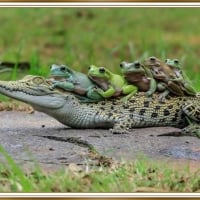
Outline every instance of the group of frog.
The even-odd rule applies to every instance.
[[[52,64],[50,71],[50,75],[52,83],[52,90],[56,88],[72,92],[82,102],[97,102],[109,98],[113,98],[123,96],[122,101],[125,103],[134,95],[138,92],[144,92],[147,97],[151,98],[155,92],[159,93],[159,97],[160,101],[165,101],[165,99],[168,95],[183,96],[185,95],[194,96],[196,95],[196,91],[191,84],[184,74],[180,63],[178,59],[166,59],[164,62],[157,58],[153,56],[145,59],[143,63],[137,61],[130,63],[125,61],[121,62],[119,66],[121,70],[122,75],[117,74],[113,73],[105,67],[98,67],[94,65],[89,66],[87,75],[83,73],[74,70],[64,65],[58,65]]]

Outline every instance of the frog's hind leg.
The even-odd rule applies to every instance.
[[[159,95],[159,101],[161,102],[165,102],[166,98],[170,92],[167,88],[166,90]]]
[[[195,96],[197,92],[196,91],[192,86],[192,85],[187,82],[184,82],[183,85],[184,86],[183,89],[187,95],[194,96]]]
[[[196,136],[200,138],[200,123],[199,125],[200,119],[200,106],[199,106],[195,104],[191,101],[187,101],[183,107],[182,109],[185,114],[188,121],[189,125],[183,129],[182,130],[183,135]]]
[[[126,95],[126,96],[121,99],[124,104],[127,104],[129,99],[137,93],[138,89],[136,86],[132,85],[126,85],[128,86],[124,86],[122,89],[122,93]]]
[[[182,89],[181,85],[177,84],[172,81],[168,81],[167,87],[171,93],[175,94],[177,96],[184,96],[184,91]]]

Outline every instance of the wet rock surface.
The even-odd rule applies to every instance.
[[[47,170],[53,170],[65,167],[71,163],[75,163],[80,166],[95,164],[89,152],[94,149],[101,155],[119,161],[130,161],[134,160],[140,156],[144,155],[156,160],[168,160],[174,162],[182,162],[191,163],[197,167],[200,166],[200,139],[189,136],[162,136],[169,133],[172,135],[179,135],[180,130],[172,127],[156,127],[137,129],[133,129],[130,134],[111,134],[108,130],[94,129],[72,129],[63,125],[45,114],[37,112],[30,114],[24,112],[6,111],[2,111],[0,114],[0,138],[1,144],[9,154],[13,157],[16,162],[28,167],[33,166],[37,163],[43,168]],[[4,156],[0,155],[0,159],[4,160]]]

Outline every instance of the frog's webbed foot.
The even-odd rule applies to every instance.
[[[93,88],[89,88],[87,92],[87,97],[89,97],[91,99],[98,101],[105,99],[97,92],[97,88],[95,87],[91,87]]]
[[[145,95],[147,97],[147,101],[150,102],[152,102],[153,98],[152,93],[150,92],[146,92]]]
[[[166,98],[169,93],[169,90],[165,90],[164,92],[160,94],[158,98],[160,102],[165,102]]]
[[[169,91],[176,95],[177,96],[184,96],[184,91],[182,89],[182,85],[181,87],[182,84],[178,82],[176,85],[176,83],[172,81],[168,81],[168,87],[167,87]]]
[[[182,134],[188,136],[195,136],[199,138],[200,138],[200,125],[196,124],[191,124],[186,127],[182,129]]]
[[[135,95],[137,91],[134,91],[125,96],[121,98],[122,103],[126,106],[128,106],[128,102],[130,98],[131,100],[131,97]]]
[[[122,97],[121,100],[122,104],[123,103],[125,107],[129,105],[128,104],[130,97],[124,96],[126,97]]]
[[[55,83],[53,84],[49,87],[50,90],[54,90],[57,86]]]
[[[184,85],[183,89],[185,92],[187,94],[191,96],[195,96],[197,92],[196,91],[192,86],[192,85],[186,82],[184,82],[183,87]]]

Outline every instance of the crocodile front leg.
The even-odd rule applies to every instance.
[[[132,125],[131,120],[125,117],[119,117],[117,120],[117,121],[114,125],[112,129],[110,129],[110,132],[114,134],[127,134],[131,132],[129,131],[132,127]]]

